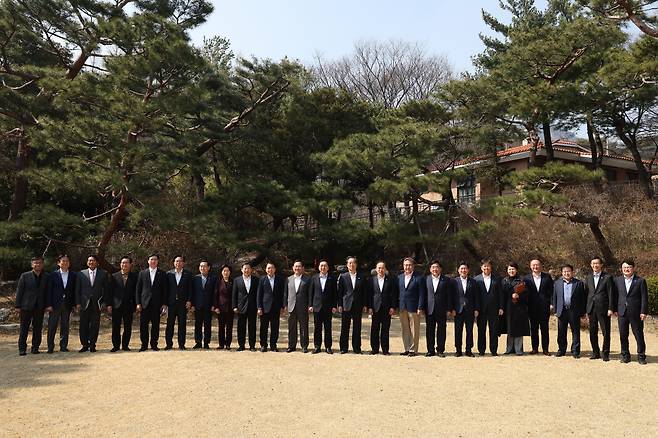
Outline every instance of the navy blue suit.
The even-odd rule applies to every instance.
[[[59,268],[51,273],[47,287],[46,300],[46,307],[53,307],[49,316],[48,323],[47,345],[48,351],[54,351],[54,341],[58,326],[60,326],[60,350],[67,350],[69,335],[69,328],[70,314],[75,304],[75,292],[76,272],[69,270],[68,275],[67,284],[65,288]]]
[[[646,280],[634,274],[630,287],[627,292],[624,276],[615,277],[615,283],[618,294],[618,300],[617,304],[618,312],[618,319],[621,347],[621,356],[630,361],[629,340],[629,325],[632,330],[637,343],[637,351],[639,359],[646,359],[646,346],[644,336],[644,323],[639,315],[648,313],[648,292]]]
[[[466,353],[471,355],[473,344],[473,328],[475,317],[474,312],[479,309],[479,296],[477,283],[473,278],[469,277],[467,279],[466,289],[464,290],[461,279],[459,276],[454,279],[454,290],[456,291],[455,308],[456,313],[455,318],[455,345],[457,354],[461,354],[462,350],[462,337],[464,326],[466,329]]]
[[[420,308],[426,312],[426,336],[427,350],[430,355],[436,352],[442,354],[445,350],[446,335],[447,313],[454,310],[454,302],[455,298],[454,285],[453,281],[441,273],[436,289],[434,287],[433,276],[429,275],[425,277],[426,293],[421,296]]]
[[[194,333],[195,339],[195,347],[201,346],[202,339],[204,348],[208,348],[211,338],[212,315],[211,308],[213,302],[214,292],[217,287],[218,277],[209,274],[206,278],[205,287],[203,284],[203,278],[200,273],[193,278],[192,286],[191,303],[195,310],[195,329]]]
[[[543,352],[547,354],[549,350],[549,327],[550,307],[553,291],[553,281],[550,275],[542,272],[539,290],[536,286],[532,274],[528,274],[523,278],[528,292],[528,304],[531,334],[531,338],[532,352],[537,353],[539,346],[539,332],[541,328],[541,343]]]

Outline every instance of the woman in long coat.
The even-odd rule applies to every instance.
[[[507,267],[507,277],[502,280],[503,291],[505,298],[505,318],[507,333],[507,346],[505,354],[510,354],[523,355],[523,337],[530,335],[528,312],[528,294],[525,290],[525,285],[522,278],[518,274],[518,264],[514,263],[510,263]]]

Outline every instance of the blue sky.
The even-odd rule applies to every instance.
[[[363,39],[375,39],[379,40],[396,39],[422,43],[429,53],[445,55],[457,73],[471,68],[471,57],[484,49],[477,33],[488,31],[481,18],[481,10],[485,9],[504,19],[505,15],[498,7],[498,0],[479,0],[444,1],[409,0],[405,2],[388,0],[341,0],[320,2],[313,0],[267,0],[240,1],[214,0],[215,10],[207,22],[191,34],[197,44],[205,36],[221,35],[230,39],[233,51],[238,55],[277,59],[287,56],[307,64],[312,64],[316,53],[320,53],[325,59],[333,59],[350,53],[355,41]]]

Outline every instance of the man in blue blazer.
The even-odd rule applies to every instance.
[[[218,278],[210,273],[211,266],[208,260],[202,259],[199,264],[199,274],[195,276],[192,285],[191,308],[194,309],[195,321],[195,328],[194,332],[195,342],[194,349],[200,349],[203,341],[203,349],[209,349],[211,337],[212,317],[211,309],[214,291],[216,290]]]
[[[586,302],[587,298],[584,283],[573,276],[573,266],[566,264],[561,269],[562,277],[554,282],[551,310],[554,311],[558,320],[558,333],[557,337],[558,347],[557,357],[565,356],[567,345],[567,326],[570,327],[572,334],[572,347],[571,349],[573,357],[577,359],[580,357],[580,320],[585,317],[586,311]]]
[[[425,294],[425,288],[423,277],[419,274],[414,272],[415,266],[414,258],[408,257],[403,260],[403,273],[398,275],[399,302],[399,316],[401,325],[404,350],[401,355],[415,356],[418,352],[420,329],[420,319],[422,312],[420,305],[421,301],[421,297]]]
[[[638,362],[642,365],[646,365],[646,346],[644,336],[644,321],[648,312],[648,292],[646,280],[636,275],[634,261],[629,259],[622,262],[622,271],[623,275],[615,278],[615,283],[618,294],[617,312],[621,346],[620,362],[625,363],[630,362],[629,339],[629,325],[632,330],[637,343]]]
[[[68,351],[69,329],[70,314],[75,304],[75,292],[76,272],[70,270],[70,260],[69,255],[63,254],[58,256],[57,261],[58,268],[51,273],[46,296],[46,311],[49,312],[47,342],[47,351],[49,354],[54,352],[55,342],[56,331],[60,325],[60,351],[64,352]]]

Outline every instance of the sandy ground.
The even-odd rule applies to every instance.
[[[464,357],[402,357],[396,354],[402,350],[399,321],[392,321],[392,356],[305,354],[216,351],[110,352],[110,328],[103,326],[97,354],[63,353],[17,356],[16,335],[0,335],[0,436],[78,436],[174,436],[183,433],[201,436],[396,436],[407,431],[421,436],[533,436],[598,435],[655,436],[658,432],[658,338],[655,321],[647,326],[648,366],[638,366],[634,353],[630,365],[617,362],[620,340],[613,320],[613,361],[588,361],[590,346],[587,333],[582,331],[583,359],[534,356]],[[365,352],[369,352],[369,321],[364,319],[363,339]],[[452,323],[448,324],[447,350],[454,353]],[[285,348],[286,323],[282,320],[279,346]],[[340,321],[334,318],[334,347],[335,351]],[[551,350],[556,350],[554,321],[552,317]],[[77,328],[73,332],[72,347],[78,349]],[[132,346],[138,346],[138,333],[135,329]],[[425,353],[425,338],[421,335],[421,353]],[[631,353],[636,351],[631,337]]]

